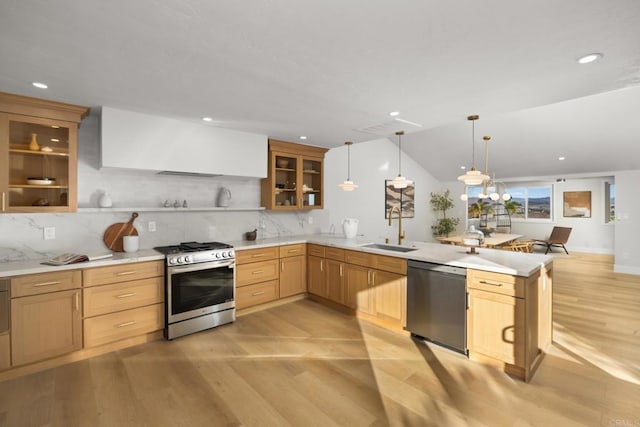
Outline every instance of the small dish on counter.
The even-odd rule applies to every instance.
[[[27,180],[27,184],[34,185],[50,185],[54,184],[56,180],[55,178],[47,177],[28,177]]]

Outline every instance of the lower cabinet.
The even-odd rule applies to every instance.
[[[345,305],[345,296],[346,292],[345,287],[345,262],[327,258],[325,261],[326,277],[326,298],[334,302]]]
[[[69,353],[82,348],[81,285],[81,274],[78,269],[65,271],[21,276],[10,279],[11,293],[11,354],[12,366],[17,366]]]
[[[371,270],[365,267],[350,264],[345,265],[346,275],[346,305],[354,310],[370,314],[374,314],[373,303],[373,292],[371,292]]]
[[[295,244],[280,247],[280,285],[279,294],[280,298],[306,293],[307,289],[306,276],[306,244]]]
[[[84,280],[83,300],[84,314],[84,347],[88,348],[147,334],[160,330],[164,327],[164,281],[162,261],[150,262],[94,268],[83,270]]]
[[[325,298],[327,297],[327,278],[325,266],[326,260],[322,257],[309,255],[307,258],[308,288],[308,293]]]
[[[270,280],[272,281],[263,282],[255,284],[238,287],[236,291],[236,307],[238,310],[276,300],[278,297],[278,280]]]
[[[80,289],[61,291],[16,298],[11,301],[11,331],[12,365],[17,366],[49,358],[71,352],[82,348],[82,326]]]
[[[235,297],[236,307],[239,310],[276,300],[279,298],[279,252],[277,247],[269,247],[254,249],[236,251],[236,268],[235,272],[236,280],[236,293]]]
[[[0,371],[10,368],[10,334],[6,333],[0,335]]]

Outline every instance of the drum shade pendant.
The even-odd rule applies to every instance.
[[[348,141],[343,144],[347,145],[348,155],[348,175],[346,180],[338,185],[342,190],[347,191],[352,191],[359,187],[352,180],[351,182],[350,173],[350,146],[354,143],[352,142]]]
[[[402,176],[401,169],[401,137],[405,132],[401,130],[395,133],[398,137],[398,170],[399,168],[398,176],[389,182],[394,188],[399,189],[407,188],[407,186],[412,185],[413,181],[409,180]]]
[[[458,180],[463,182],[467,186],[476,186],[481,185],[489,180],[491,178],[489,176],[484,174],[480,171],[476,170],[475,165],[475,121],[479,119],[479,115],[472,115],[467,117],[468,120],[472,122],[472,167],[465,174],[458,177]]]

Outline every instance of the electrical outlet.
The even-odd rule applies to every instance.
[[[156,222],[154,221],[149,221],[148,224],[148,231],[151,232],[155,232],[157,230],[156,226]]]
[[[51,240],[56,238],[55,227],[45,227],[44,230],[43,235],[43,239],[46,240]]]

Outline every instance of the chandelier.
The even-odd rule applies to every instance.
[[[401,137],[405,132],[401,130],[394,133],[398,136],[398,162],[399,168],[398,176],[389,182],[393,187],[397,189],[401,189],[405,188],[409,185],[413,185],[413,181],[406,179],[401,173]]]
[[[352,180],[351,182],[350,173],[350,146],[354,143],[352,142],[348,141],[343,144],[347,145],[348,155],[348,170],[347,179],[343,182],[337,185],[343,190],[346,191],[352,191],[359,187]]]
[[[489,181],[490,177],[484,174],[480,171],[476,170],[475,165],[475,121],[479,119],[479,115],[471,115],[466,118],[472,122],[472,167],[465,174],[458,177],[458,180],[464,182],[465,186],[476,186],[481,185]]]

